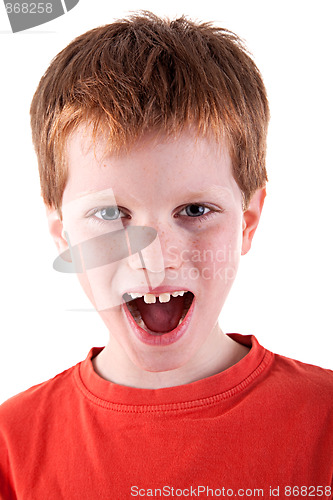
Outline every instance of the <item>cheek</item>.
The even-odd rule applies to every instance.
[[[117,293],[116,288],[114,285],[114,277],[117,275],[119,264],[114,263],[107,265],[91,269],[77,275],[82,288],[85,293],[94,306],[97,311],[101,311],[121,305],[122,301],[121,294]]]
[[[95,302],[94,299],[94,295],[92,292],[91,286],[88,278],[86,273],[81,273],[76,275],[82,288],[84,292],[95,308],[96,308]]]
[[[196,274],[204,284],[205,288],[228,292],[236,276],[241,253],[241,238],[238,231],[229,231],[217,229],[210,234],[206,234],[192,242],[191,249],[187,252],[190,257],[187,262],[188,272],[194,276]]]
[[[94,305],[97,311],[101,311],[120,305],[121,301],[117,295],[112,288],[112,279],[116,271],[115,266],[113,264],[89,270],[86,274],[87,281],[89,282],[91,293],[93,297]]]
[[[125,237],[119,237],[119,233],[123,234],[123,230],[122,225],[120,231],[113,227],[114,231],[97,229],[78,224],[71,224],[69,227],[70,232],[68,233],[71,247],[71,257],[76,269],[81,271],[77,275],[82,288],[89,299],[98,311],[118,306],[122,303],[122,297],[116,291],[114,277],[119,273],[119,269],[128,255],[128,247]]]

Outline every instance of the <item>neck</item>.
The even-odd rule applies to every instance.
[[[217,324],[211,334],[208,340],[188,363],[176,369],[160,372],[152,372],[144,370],[136,365],[123,353],[123,357],[119,355],[119,350],[114,348],[112,339],[99,355],[93,359],[93,366],[96,373],[105,379],[117,384],[136,388],[149,389],[156,389],[177,386],[191,383],[216,374],[221,372],[229,368],[238,362],[249,352],[248,348],[236,342],[222,332]]]

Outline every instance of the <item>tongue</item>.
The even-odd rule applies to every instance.
[[[143,320],[149,330],[156,332],[168,332],[176,328],[182,315],[184,308],[184,297],[180,296],[176,297],[171,297],[169,302],[165,303],[160,303],[158,298],[154,304],[146,304],[142,298],[136,299],[136,304],[139,310]]]

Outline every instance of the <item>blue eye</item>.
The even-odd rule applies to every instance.
[[[208,213],[210,210],[209,208],[202,205],[194,204],[189,204],[191,205],[187,205],[184,209],[179,212],[179,215],[186,215],[190,217],[199,217],[204,215]],[[184,213],[181,212],[186,212]]]
[[[120,216],[121,218],[121,210],[116,206],[109,206],[111,207],[106,207],[98,210],[93,214],[98,218],[107,221],[118,220]]]

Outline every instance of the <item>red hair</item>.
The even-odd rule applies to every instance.
[[[213,133],[217,139],[226,138],[233,165],[233,173],[243,196],[246,207],[254,192],[265,184],[267,177],[265,165],[267,128],[269,119],[269,109],[265,88],[259,71],[240,39],[234,33],[207,23],[196,23],[184,17],[172,21],[158,18],[148,11],[89,31],[75,39],[54,58],[39,84],[31,103],[31,121],[33,140],[38,158],[42,195],[47,206],[60,209],[67,178],[65,147],[69,134],[84,122],[92,126],[94,136],[102,130],[110,140],[111,147],[117,150],[130,145],[146,131],[156,129],[172,135],[180,133],[184,127],[194,125],[200,134]]]

